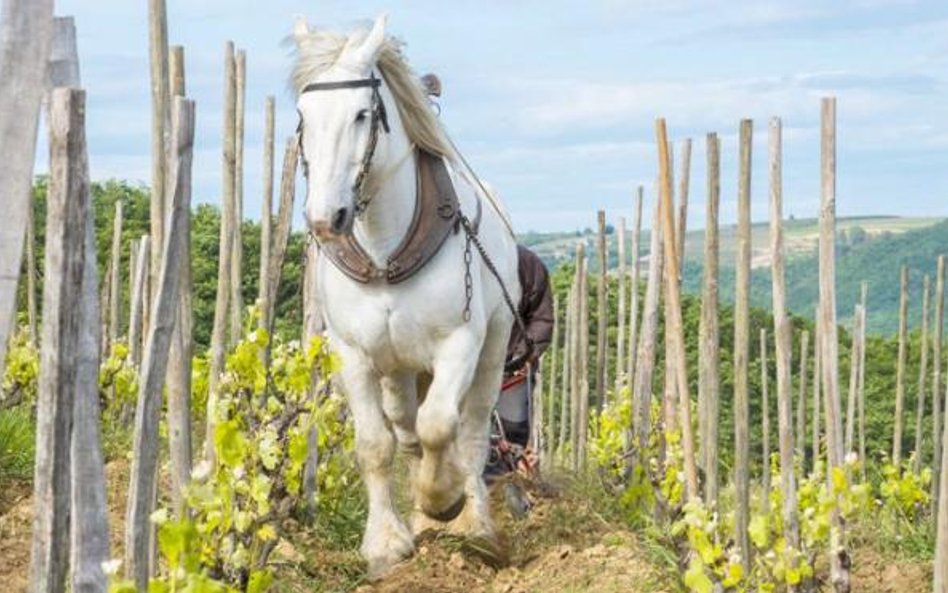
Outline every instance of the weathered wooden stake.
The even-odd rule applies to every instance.
[[[263,193],[261,223],[260,263],[258,285],[259,327],[266,329],[270,328],[269,320],[267,316],[270,310],[268,289],[269,285],[268,278],[272,240],[271,234],[273,198],[274,157],[275,99],[272,95],[266,98],[264,143],[263,148]]]
[[[639,463],[647,463],[646,456],[651,419],[652,388],[655,363],[655,348],[658,330],[658,319],[660,292],[664,265],[664,255],[661,225],[661,202],[657,199],[653,209],[650,244],[647,284],[643,306],[641,330],[638,341],[634,376],[633,399],[633,423],[634,443],[637,448],[637,459]]]
[[[38,314],[36,298],[37,272],[35,246],[35,235],[34,200],[31,192],[27,214],[26,243],[25,249],[26,253],[26,283],[29,338],[31,343],[34,347],[38,346]],[[0,362],[0,370],[4,363]]]
[[[942,343],[944,327],[944,319],[945,255],[939,255],[937,262],[935,301],[935,326],[933,330],[933,382],[932,386],[933,446],[934,451],[933,476],[931,489],[932,507],[933,516],[937,510],[940,491],[940,471],[943,452],[940,436],[942,431],[942,421],[944,409],[942,402]]]
[[[242,323],[244,308],[242,292],[242,271],[243,251],[242,246],[244,143],[246,80],[246,54],[244,50],[237,50],[235,58],[235,82],[236,88],[234,138],[234,165],[233,222],[232,231],[234,235],[231,254],[230,297],[230,343],[235,345],[242,335]]]
[[[575,295],[573,309],[571,313],[572,340],[570,368],[571,372],[571,407],[570,437],[571,449],[571,460],[570,467],[575,471],[579,466],[579,449],[581,414],[582,383],[586,382],[586,375],[582,372],[585,362],[582,358],[585,350],[581,345],[582,336],[581,323],[582,325],[583,278],[585,263],[585,245],[582,241],[576,245],[576,257],[575,274],[573,283]]]
[[[549,384],[545,407],[547,412],[545,431],[546,438],[545,458],[551,466],[554,458],[556,435],[556,411],[558,380],[558,374],[560,327],[560,299],[554,292],[553,303],[553,314],[554,324],[551,344],[548,353],[545,358],[549,361],[548,368]],[[544,397],[544,393],[540,392],[538,397]]]
[[[679,258],[679,269],[678,280],[681,284],[685,255],[689,193],[691,156],[692,148],[692,140],[688,138],[682,142],[681,167],[681,174],[679,178],[678,193],[678,214],[676,230],[677,246],[677,251]]]
[[[799,374],[798,382],[799,392],[797,403],[797,418],[795,443],[796,447],[796,453],[799,458],[801,467],[805,472],[806,464],[806,429],[807,395],[806,391],[808,382],[808,374],[807,365],[809,341],[809,332],[804,329],[800,335],[800,351]]]
[[[151,258],[148,301],[152,302],[156,298],[158,285],[158,275],[160,271],[161,246],[164,242],[163,226],[166,212],[165,198],[167,194],[167,156],[170,127],[169,59],[166,0],[148,0],[150,70],[152,109],[151,155],[152,159],[150,209],[150,237],[155,248],[151,250]],[[151,308],[144,309],[145,327],[149,326]]]
[[[565,325],[562,358],[562,367],[560,417],[559,431],[556,448],[560,463],[565,465],[564,450],[570,434],[572,415],[572,382],[574,374],[572,368],[574,343],[573,338],[574,327],[573,322],[576,297],[575,285],[571,285],[568,296],[564,320]]]
[[[597,216],[598,227],[597,234],[597,249],[599,268],[597,287],[597,303],[596,307],[597,323],[596,371],[596,410],[601,411],[607,400],[607,353],[608,337],[607,284],[608,256],[606,244],[606,219],[604,210],[599,210]]]
[[[778,118],[771,118],[769,125],[770,223],[770,236],[774,322],[774,339],[777,377],[778,443],[780,463],[780,486],[783,496],[782,517],[788,545],[794,549],[799,549],[799,533],[797,492],[794,457],[792,401],[792,329],[786,305],[785,267],[784,263],[785,253],[782,207],[782,121]],[[769,470],[769,459],[766,459],[765,471]],[[801,370],[805,371],[805,362],[801,360]],[[765,496],[769,496],[769,491],[765,489]],[[796,587],[790,587],[790,591],[794,591]]]
[[[749,572],[751,565],[751,548],[748,534],[749,516],[749,403],[748,368],[750,331],[749,318],[750,265],[751,251],[750,212],[752,121],[745,119],[740,122],[740,163],[738,201],[738,239],[736,273],[734,338],[734,364],[735,478],[736,495],[735,532],[745,572]]]
[[[896,397],[892,452],[892,462],[898,468],[901,462],[905,379],[905,371],[908,345],[907,340],[908,277],[908,269],[904,264],[901,268],[900,281],[900,298],[898,344],[898,354],[896,378]]]
[[[129,326],[129,358],[135,366],[139,366],[142,358],[142,336],[144,329],[144,313],[147,288],[147,281],[150,258],[151,240],[148,234],[142,236],[138,243],[135,266],[135,283],[131,299],[131,310]]]
[[[15,322],[17,286],[21,269],[25,227],[29,217],[39,109],[46,84],[46,65],[51,49],[53,0],[5,0],[0,7],[0,77],[3,81],[0,91],[0,146],[17,148],[5,151],[4,158],[0,160],[0,202],[5,210],[5,221],[0,227],[0,376],[4,372],[8,339]]]
[[[116,342],[120,334],[119,330],[120,320],[120,273],[121,251],[121,239],[123,223],[123,201],[120,199],[115,202],[115,211],[113,223],[113,231],[110,256],[109,303],[108,341],[109,347]],[[109,350],[105,350],[107,356]]]
[[[861,285],[860,316],[860,331],[859,338],[860,350],[859,375],[857,389],[859,424],[859,456],[862,482],[866,482],[866,460],[865,417],[865,383],[866,349],[867,295],[868,287],[867,282],[863,281]]]
[[[718,218],[720,198],[719,159],[720,144],[716,134],[710,133],[706,137],[707,163],[707,189],[705,243],[702,288],[701,314],[699,328],[699,423],[702,467],[705,474],[705,497],[710,506],[717,502],[718,491],[718,425],[720,386],[719,360],[720,356],[718,310],[718,269],[719,257]]]
[[[625,351],[626,303],[627,270],[626,265],[626,222],[625,217],[619,217],[619,223],[617,229],[618,270],[617,279],[618,288],[617,309],[617,337],[615,365],[616,375],[615,379],[614,392],[615,399],[619,400],[620,392],[626,380],[626,375],[624,367],[626,358]]]
[[[929,325],[930,277],[926,274],[923,280],[923,296],[921,346],[920,362],[916,404],[916,415],[915,438],[913,465],[913,470],[917,475],[922,468],[923,446],[923,425],[927,383],[928,379],[928,353]]]
[[[819,305],[817,305],[815,313],[816,324],[814,342],[813,404],[812,449],[812,469],[815,473],[820,467],[824,468],[821,447],[821,436],[822,432],[821,413],[823,406],[822,386],[823,382],[822,374],[823,360],[822,324]]]
[[[303,322],[303,343],[306,348],[310,347],[314,338],[322,334],[325,328],[317,289],[317,265],[319,254],[319,248],[315,241],[309,241],[306,247],[306,259],[304,264],[303,295],[304,317]],[[308,450],[303,473],[303,504],[309,517],[314,518],[317,511],[316,498],[318,486],[319,443],[317,426],[313,423],[308,432],[307,437]],[[319,391],[318,393],[319,378],[315,368],[313,370],[308,397],[313,401],[318,403]]]
[[[948,593],[948,495],[944,494],[948,492],[948,454],[943,453],[948,450],[948,421],[942,431],[941,442],[942,455],[939,473],[939,491],[941,495],[938,500],[936,524],[936,547],[934,565],[933,593]],[[944,401],[948,407],[948,392]]]
[[[665,120],[660,118],[656,123],[656,131],[659,149],[660,186],[663,220],[664,245],[670,273],[666,274],[665,293],[666,340],[671,340],[676,360],[674,367],[676,374],[674,379],[679,400],[678,404],[681,421],[682,450],[687,496],[693,500],[700,500],[700,493],[698,487],[694,439],[691,417],[691,401],[688,383],[681,306],[680,286],[678,275],[670,271],[680,271],[674,226],[674,217],[670,167],[668,156]],[[690,141],[687,145],[690,154]]]
[[[276,230],[270,256],[269,284],[268,293],[270,310],[267,315],[272,327],[275,306],[282,272],[282,268],[288,246],[291,229],[293,202],[295,194],[295,182],[298,157],[298,144],[295,138],[289,137],[286,142],[281,182],[280,199]]]
[[[626,372],[629,385],[633,384],[636,370],[639,321],[640,245],[643,198],[643,187],[639,185],[635,205],[635,217],[632,237],[631,254],[632,265],[631,278],[628,355],[627,368]]]
[[[577,469],[584,469],[586,465],[586,455],[588,438],[589,418],[589,383],[588,378],[589,342],[589,316],[588,261],[584,256],[581,261],[581,266],[579,298],[579,308],[580,320],[578,327],[579,364],[576,371],[580,379],[578,420]]]
[[[769,495],[771,487],[770,468],[770,425],[769,402],[769,387],[767,341],[767,332],[766,328],[761,328],[759,336],[760,340],[761,400],[762,424],[762,493],[761,506],[762,512],[767,512],[769,508]]]
[[[228,41],[225,46],[225,74],[222,173],[222,206],[220,220],[220,232],[217,288],[210,348],[211,357],[208,381],[209,390],[206,411],[205,457],[209,461],[214,462],[213,444],[216,421],[217,394],[220,376],[224,369],[227,339],[229,302],[231,291],[231,277],[232,267],[229,255],[233,248],[234,235],[232,229],[235,219],[234,205],[235,127],[236,92],[234,50],[233,42]]]
[[[857,397],[859,369],[859,349],[858,338],[860,319],[860,311],[858,303],[854,308],[851,337],[849,387],[847,401],[847,408],[845,428],[844,451],[848,454],[854,451],[856,401]]]
[[[180,266],[185,256],[183,240],[186,214],[190,207],[189,169],[194,126],[194,103],[179,97],[175,99],[173,110],[174,129],[177,133],[174,145],[178,155],[176,183],[168,215],[165,239],[162,251],[157,297],[153,304],[152,324],[149,328],[144,358],[139,379],[139,392],[136,410],[132,460],[126,514],[125,547],[125,574],[135,582],[139,590],[146,590],[149,576],[153,570],[149,547],[153,525],[150,520],[156,498],[159,437],[158,433],[162,391],[179,296]]]

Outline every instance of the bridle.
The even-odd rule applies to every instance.
[[[365,196],[363,190],[374,153],[377,145],[380,127],[386,133],[390,132],[385,105],[379,90],[382,80],[376,77],[373,71],[368,78],[329,82],[322,82],[312,83],[301,89],[300,94],[318,91],[327,91],[368,87],[372,89],[370,113],[370,121],[369,140],[358,171],[353,187],[353,191],[355,198],[355,216],[361,216],[367,209],[373,196]],[[301,116],[296,132],[302,157],[302,138],[303,120]]]

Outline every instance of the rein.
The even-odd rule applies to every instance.
[[[310,92],[362,88],[368,87],[372,89],[372,96],[371,100],[369,141],[362,159],[353,187],[353,192],[356,197],[355,210],[356,216],[361,216],[367,209],[373,196],[365,197],[364,192],[364,187],[378,141],[380,125],[386,134],[390,132],[386,109],[379,90],[382,81],[372,73],[369,78],[330,82],[312,83],[301,89],[300,94]],[[297,131],[299,135],[302,130],[303,122],[301,117]]]

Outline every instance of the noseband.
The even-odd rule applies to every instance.
[[[370,122],[369,141],[362,159],[353,187],[355,198],[355,216],[361,216],[369,206],[372,196],[363,196],[363,189],[377,144],[380,126],[386,134],[390,132],[385,105],[379,90],[382,80],[372,73],[369,78],[317,83],[312,83],[306,86],[301,90],[300,94],[309,92],[361,88],[368,87],[372,89],[370,116]],[[301,116],[297,131],[301,144],[303,121]]]

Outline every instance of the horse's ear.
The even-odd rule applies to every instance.
[[[362,66],[368,66],[375,63],[381,49],[385,42],[386,36],[386,28],[389,14],[382,12],[375,20],[372,28],[359,48],[353,52],[352,57],[353,62]]]
[[[309,35],[310,32],[306,17],[302,15],[297,15],[295,19],[293,31],[293,36],[297,46],[301,46],[305,41]]]

